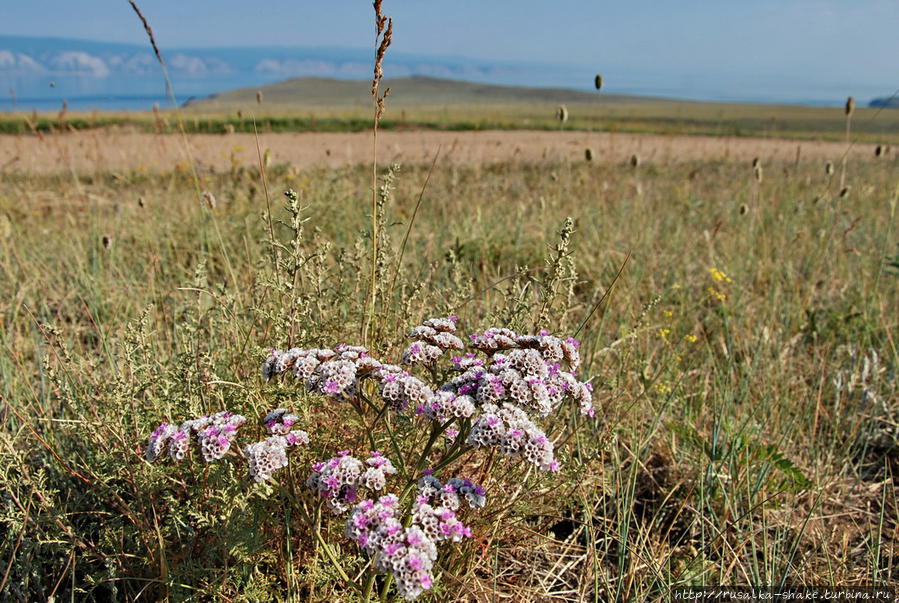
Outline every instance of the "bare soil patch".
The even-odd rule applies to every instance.
[[[387,131],[379,134],[379,161],[412,164],[430,162],[439,148],[443,164],[481,165],[511,161],[529,162],[584,161],[586,149],[591,148],[594,163],[624,163],[636,154],[643,163],[661,162],[666,163],[704,160],[749,161],[756,157],[765,162],[793,161],[797,158],[838,161],[846,150],[844,143],[776,139],[546,131]],[[187,137],[188,153],[181,135],[153,134],[125,131],[92,131],[40,136],[0,136],[0,171],[35,173],[74,172],[78,174],[128,170],[167,171],[185,164],[193,156],[202,166],[217,170],[229,169],[233,164],[254,165],[258,162],[255,137],[251,134],[191,135]],[[300,168],[319,166],[335,167],[364,163],[371,160],[371,133],[290,133],[260,134],[259,147],[270,150],[271,163],[288,163]],[[853,158],[874,158],[874,144],[857,144],[848,151]]]

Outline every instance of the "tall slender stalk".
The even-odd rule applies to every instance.
[[[380,84],[383,74],[383,59],[392,41],[392,19],[383,15],[381,8],[382,0],[374,0],[373,5],[375,13],[376,29],[376,53],[371,92],[375,105],[373,124],[372,155],[371,221],[372,219],[371,246],[370,297],[362,334],[363,345],[371,347],[369,336],[376,310],[377,284],[378,243],[379,239],[378,216],[377,153],[377,139],[379,122],[384,112],[386,99],[391,89],[386,88],[383,94],[379,93]]]
[[[851,95],[847,100],[845,107],[846,120],[845,139],[847,147],[847,151],[843,155],[842,160],[840,180],[840,190],[842,191],[845,186],[846,175],[848,156],[848,151],[850,147],[851,127],[851,121],[855,108],[855,100]]]

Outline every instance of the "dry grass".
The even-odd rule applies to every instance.
[[[436,144],[443,149],[422,200],[393,299],[379,319],[389,344],[413,318],[451,310],[473,326],[504,320],[527,329],[542,301],[533,291],[554,232],[569,214],[577,221],[574,248],[579,277],[570,310],[553,315],[551,328],[568,331],[581,322],[631,253],[616,290],[583,330],[586,373],[596,376],[604,419],[561,447],[565,469],[559,477],[536,476],[509,462],[486,484],[492,495],[472,542],[451,553],[433,598],[447,600],[658,600],[677,584],[894,584],[898,528],[894,473],[899,455],[870,434],[883,427],[881,407],[832,383],[842,369],[839,345],[876,349],[886,370],[871,390],[888,409],[899,407],[895,388],[897,280],[885,261],[895,253],[896,162],[856,145],[847,170],[848,195],[841,197],[823,161],[839,161],[843,146],[804,142],[797,161],[796,142],[558,133],[381,133],[383,160],[404,159],[388,221],[388,249],[394,248],[415,210]],[[225,469],[206,475],[200,491],[186,468],[153,468],[140,460],[140,444],[162,415],[229,406],[253,414],[285,400],[298,405],[324,451],[354,433],[339,415],[289,384],[264,387],[256,377],[264,348],[281,345],[296,329],[296,340],[317,346],[356,339],[365,316],[366,226],[366,152],[352,135],[264,135],[260,144],[270,149],[269,186],[275,198],[289,185],[300,190],[310,235],[302,244],[322,280],[310,284],[301,319],[287,315],[271,296],[266,225],[257,218],[265,203],[248,139],[232,136],[193,137],[203,187],[218,199],[214,209],[200,205],[189,173],[172,169],[179,145],[164,135],[94,132],[44,138],[17,138],[0,148],[20,156],[0,176],[0,289],[13,293],[0,300],[0,421],[4,539],[0,542],[9,598],[110,597],[348,600],[328,566],[276,492],[260,492]],[[758,155],[765,172],[759,183],[749,160]],[[593,162],[584,161],[585,140],[597,151]],[[640,168],[625,165],[638,152]]]
[[[583,159],[585,146],[593,149],[593,162],[608,164],[624,163],[636,154],[644,162],[663,164],[695,162],[749,163],[755,157],[766,163],[794,161],[798,154],[805,163],[820,162],[822,172],[827,161],[838,162],[846,151],[846,145],[835,142],[795,141],[777,139],[535,131],[445,132],[433,131],[383,131],[379,133],[382,160],[387,163],[421,164],[431,160],[439,147],[444,165],[476,166],[505,163],[572,162]],[[88,131],[62,135],[32,136],[0,136],[0,172],[97,174],[109,171],[165,172],[186,167],[181,135],[164,135],[122,131]],[[296,169],[351,166],[371,160],[371,135],[366,133],[270,133],[260,135],[260,144],[270,151],[270,162],[288,164]],[[191,135],[190,145],[198,164],[204,169],[220,172],[258,164],[255,135],[238,133],[223,135]],[[896,165],[899,155],[895,151],[876,158],[876,144],[856,143],[846,155],[853,161],[878,161],[885,165]]]

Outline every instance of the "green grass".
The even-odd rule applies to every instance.
[[[427,166],[405,166],[386,210],[387,237],[374,351],[386,358],[402,354],[404,332],[422,318],[454,312],[467,329],[496,325],[581,333],[585,377],[594,375],[601,418],[559,445],[563,473],[541,476],[503,457],[493,458],[487,509],[473,520],[477,538],[447,549],[437,587],[425,600],[490,600],[494,592],[522,600],[663,600],[675,584],[896,584],[896,443],[883,414],[896,406],[898,280],[889,263],[897,251],[895,161],[849,164],[849,195],[841,199],[817,164],[768,165],[760,184],[748,166],[719,162],[626,168],[583,163],[507,164],[478,168],[436,166],[422,198],[395,283],[389,288],[398,250],[427,176]],[[219,199],[213,211],[201,206],[191,178],[183,174],[110,174],[97,177],[9,175],[0,177],[0,490],[0,571],[5,599],[131,599],[353,600],[300,515],[290,487],[253,486],[239,462],[147,465],[140,452],[157,422],[228,407],[254,419],[280,404],[297,408],[314,444],[294,458],[284,483],[300,489],[311,462],[341,448],[364,449],[364,430],[340,407],[323,403],[292,381],[264,385],[257,374],[268,348],[358,342],[367,302],[370,173],[365,167],[297,172],[277,165],[267,173],[276,218],[290,224],[280,193],[289,187],[299,190],[305,222],[301,239],[282,223],[273,226],[284,260],[274,268],[259,173],[203,174],[201,184]],[[576,220],[572,249],[578,277],[570,299],[554,299],[547,324],[534,324],[553,272],[546,263],[566,215]],[[876,350],[884,370],[854,389],[835,389],[833,378],[857,372],[843,345]],[[325,519],[323,529],[350,571],[362,570],[363,560],[341,536],[342,523]],[[623,264],[621,276],[597,312],[590,313]],[[573,412],[555,419],[555,432],[578,420]],[[286,290],[282,281],[293,265],[298,287]],[[473,474],[483,468],[481,457],[463,466]]]
[[[724,136],[789,138],[809,140],[845,140],[845,117],[841,108],[678,101],[569,91],[498,87],[420,78],[385,84],[397,86],[380,127],[384,129],[495,130],[574,130]],[[371,128],[372,112],[365,82],[343,82],[309,78],[266,86],[263,105],[256,104],[255,89],[228,92],[214,98],[195,102],[182,109],[184,129],[189,133],[254,132],[254,127],[262,132],[358,132]],[[26,134],[40,132],[128,127],[150,132],[179,132],[178,123],[171,111],[156,113],[70,113],[63,115],[0,114],[0,134]],[[853,139],[859,142],[899,144],[899,110],[859,108],[852,120]],[[570,119],[561,125],[556,117],[560,103],[567,105]]]

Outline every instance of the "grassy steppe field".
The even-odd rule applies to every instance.
[[[668,600],[674,586],[713,584],[896,584],[899,520],[895,481],[899,448],[896,378],[899,287],[896,208],[899,192],[895,155],[850,160],[844,191],[818,158],[763,163],[758,171],[744,161],[643,162],[636,166],[567,160],[505,161],[489,165],[411,164],[378,178],[393,183],[381,197],[376,312],[369,348],[381,358],[400,360],[407,330],[428,317],[455,314],[467,332],[498,325],[526,332],[579,333],[584,376],[594,376],[595,421],[567,408],[543,424],[556,442],[560,474],[533,472],[525,462],[473,453],[457,460],[458,472],[483,481],[487,507],[469,519],[475,537],[445,549],[426,600]],[[219,171],[115,172],[0,173],[0,493],[0,593],[7,600],[359,600],[347,582],[365,569],[365,559],[314,501],[299,494],[312,463],[344,448],[367,450],[366,423],[291,380],[263,382],[258,374],[270,348],[325,347],[360,342],[369,299],[371,165],[301,169],[273,162],[264,172],[252,164]],[[236,457],[217,463],[148,464],[142,454],[149,435],[159,423],[229,408],[255,420],[279,405],[295,410],[312,440],[273,483],[254,485]],[[699,126],[677,113],[672,131],[705,130],[734,120],[700,111]],[[616,110],[607,105],[590,122],[574,116],[566,127],[602,127]],[[830,136],[830,129],[813,120],[776,127]],[[379,430],[374,443],[388,450],[393,437]],[[392,425],[401,434],[413,424],[399,416]],[[289,188],[300,194],[293,206],[281,194]],[[643,124],[635,107],[623,123]]]

